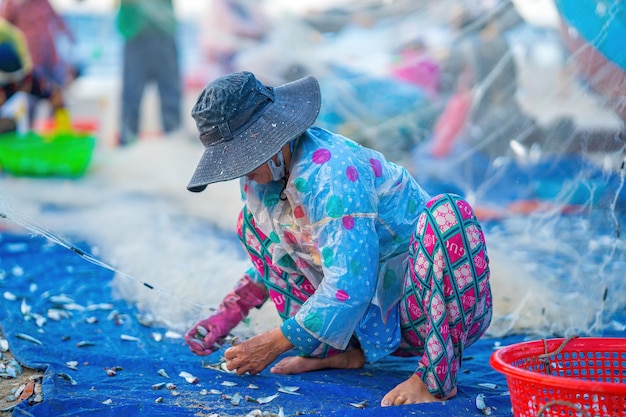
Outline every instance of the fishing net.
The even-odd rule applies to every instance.
[[[180,16],[180,49],[188,108],[206,82],[223,73],[225,63],[233,70],[251,70],[270,86],[311,74],[319,79],[324,100],[317,124],[379,150],[409,169],[429,193],[454,192],[468,198],[483,222],[491,260],[495,313],[490,333],[499,336],[515,333],[546,335],[599,334],[608,329],[625,329],[626,324],[613,318],[625,308],[626,245],[620,230],[625,217],[624,167],[626,63],[623,41],[626,29],[625,6],[619,0],[569,2],[565,1],[422,1],[286,2],[242,2],[265,16],[262,34],[240,35],[227,60],[218,61],[205,40],[211,30],[203,23],[209,8]],[[120,59],[120,44],[111,13],[95,15],[68,11],[64,14],[78,35],[72,51],[84,69],[73,90],[74,116],[95,109],[103,124],[91,168],[81,180],[0,177],[0,208],[25,226],[33,222],[66,236],[85,238],[98,248],[98,257],[119,271],[114,282],[118,294],[180,331],[209,311],[241,276],[247,263],[236,241],[224,233],[234,229],[239,203],[236,182],[208,188],[201,196],[192,196],[184,189],[200,151],[191,117],[187,117],[188,129],[167,141],[141,141],[133,149],[107,150],[109,131],[115,131],[116,89],[110,86]],[[162,292],[147,290],[145,282]]]
[[[626,55],[621,45],[626,25],[624,5],[619,1],[549,2],[467,1],[419,2],[398,1],[359,3],[305,15],[301,37],[274,36],[262,53],[241,54],[241,67],[259,68],[262,74],[268,61],[281,62],[285,79],[309,71],[320,77],[325,101],[317,123],[379,150],[408,168],[431,193],[456,192],[471,201],[485,224],[492,265],[496,315],[490,330],[491,334],[529,333],[539,335],[597,334],[608,328],[623,329],[626,324],[612,320],[614,313],[623,311],[625,244],[620,232],[625,213],[624,169],[626,70]],[[286,57],[282,53],[287,41],[295,43],[296,54]]]

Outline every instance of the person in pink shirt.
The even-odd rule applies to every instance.
[[[68,37],[74,43],[74,37],[63,19],[56,11],[48,0],[3,0],[0,4],[0,16],[20,29],[24,33],[33,64],[33,71],[39,78],[48,82],[51,88],[55,85],[61,91],[69,80],[69,68],[60,56],[56,46],[56,36],[61,33]],[[65,107],[61,99],[61,103],[53,103],[53,108]],[[34,104],[31,108],[31,113],[35,111]]]

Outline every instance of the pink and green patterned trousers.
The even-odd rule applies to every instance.
[[[416,372],[422,379],[431,393],[437,396],[446,396],[456,385],[464,350],[482,336],[490,324],[492,315],[492,300],[489,279],[489,262],[483,233],[470,205],[458,196],[451,194],[443,194],[429,200],[419,218],[408,248],[409,256],[409,268],[403,295],[399,303],[402,339],[399,349],[392,355],[420,357]],[[238,221],[238,233],[253,263],[260,274],[281,318],[285,320],[295,315],[302,305],[316,289],[304,276],[286,272],[272,262],[270,246],[274,243],[257,228],[249,211],[244,207]],[[340,352],[322,343],[312,356],[324,358]]]

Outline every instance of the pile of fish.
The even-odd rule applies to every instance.
[[[11,390],[9,395],[5,400],[6,403],[15,403],[7,407],[0,409],[0,412],[6,412],[10,411],[19,403],[25,400],[30,404],[39,403],[43,401],[42,388],[41,384],[42,380],[42,375],[36,374],[28,378],[28,381],[24,383],[17,383]],[[9,350],[9,342],[0,336],[0,378],[8,380],[17,380],[23,373],[23,368],[15,359],[8,354]]]

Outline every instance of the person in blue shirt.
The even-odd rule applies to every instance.
[[[382,154],[332,132],[313,126],[322,104],[318,81],[310,76],[276,87],[264,86],[251,72],[239,72],[217,78],[202,91],[192,111],[204,150],[187,189],[200,193],[211,183],[239,178],[244,206],[238,221],[238,234],[253,264],[211,317],[199,321],[184,336],[193,353],[206,356],[220,347],[216,344],[253,309],[271,298],[283,324],[231,347],[224,352],[227,368],[240,374],[261,372],[287,351],[295,350],[298,354],[284,357],[269,369],[274,374],[291,374],[326,368],[357,368],[390,355],[416,357],[416,371],[382,398],[382,406],[446,400],[454,396],[463,351],[485,333],[491,321],[492,309],[488,256],[483,233],[470,205],[458,196],[446,193],[432,198],[404,168],[386,159]]]
[[[145,90],[150,83],[155,83],[159,93],[161,131],[166,135],[171,135],[181,128],[182,78],[179,56],[179,49],[177,37],[178,23],[173,0],[120,0],[115,24],[123,38],[121,113],[119,141],[120,146],[130,145],[138,141],[141,128],[141,107]]]

